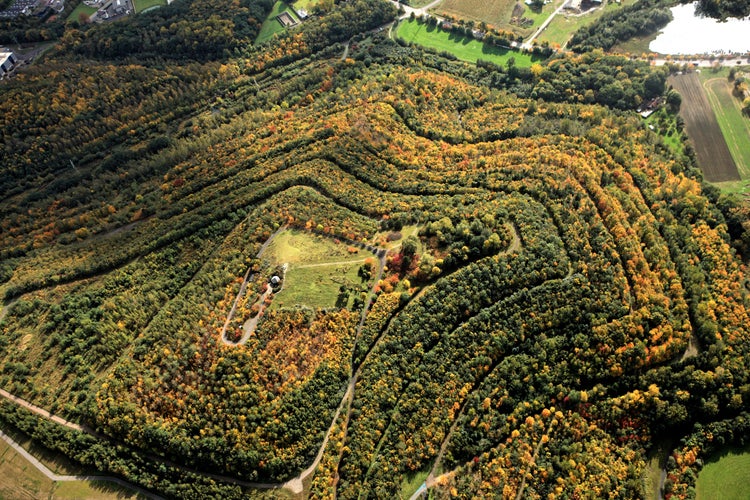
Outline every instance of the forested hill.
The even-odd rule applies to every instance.
[[[726,223],[684,149],[668,147],[628,109],[645,96],[663,93],[665,75],[638,63],[597,52],[551,59],[528,68],[468,65],[391,42],[380,32],[348,40],[355,30],[374,30],[395,15],[395,7],[375,0],[355,0],[264,46],[231,50],[216,60],[160,57],[103,59],[86,51],[129,28],[90,29],[51,58],[3,86],[0,225],[0,388],[83,426],[62,426],[3,397],[0,401],[0,422],[82,463],[172,498],[278,497],[282,484],[318,464],[299,484],[311,498],[391,498],[410,495],[423,482],[436,496],[544,498],[552,496],[646,498],[647,456],[662,436],[676,436],[665,488],[678,499],[690,497],[700,457],[716,444],[744,439],[750,419],[750,340],[746,272],[730,245]],[[271,276],[283,277],[282,289],[269,290]]]

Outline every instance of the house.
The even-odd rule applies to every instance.
[[[484,32],[480,30],[475,29],[473,30],[472,31],[472,36],[477,40],[483,40],[485,36],[485,34]]]
[[[4,77],[12,71],[18,63],[18,60],[14,53],[10,51],[0,51],[0,76]]]
[[[270,282],[273,287],[275,287],[279,285],[281,281],[280,277],[276,275],[275,275],[271,278]]]
[[[295,11],[300,20],[304,21],[308,16],[309,18],[309,14],[305,9],[301,8],[299,9],[295,9]]]

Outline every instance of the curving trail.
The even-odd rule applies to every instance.
[[[0,438],[3,440],[32,465],[48,478],[52,481],[61,482],[84,481],[98,481],[114,483],[122,487],[133,491],[147,498],[154,499],[160,499],[162,498],[123,480],[112,476],[84,475],[60,475],[55,473],[47,467],[4,432],[0,431]]]

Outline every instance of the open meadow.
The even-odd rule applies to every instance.
[[[332,238],[297,230],[285,230],[278,234],[269,245],[263,257],[276,265],[289,264],[282,290],[275,295],[272,305],[273,309],[297,306],[307,306],[313,308],[335,307],[343,285],[348,290],[358,289],[367,281],[360,278],[358,272],[365,259],[374,257],[369,251],[338,242]]]

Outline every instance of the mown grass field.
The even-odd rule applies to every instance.
[[[263,23],[256,39],[255,44],[259,44],[268,40],[276,34],[281,32],[285,29],[275,17],[285,11],[291,15],[293,19],[299,21],[296,14],[289,6],[287,3],[281,1],[277,1]]]
[[[396,36],[406,41],[449,53],[461,60],[473,63],[480,59],[504,66],[510,58],[514,58],[517,67],[530,67],[533,62],[537,60],[530,54],[508,49],[503,49],[485,44],[472,38],[457,35],[415,20],[405,20],[398,24]]]
[[[358,271],[364,260],[369,257],[375,258],[369,251],[357,248],[357,252],[349,252],[350,246],[344,243],[337,243],[334,239],[298,230],[287,230],[278,234],[267,248],[264,257],[274,263],[280,265],[285,263],[289,264],[282,290],[275,295],[271,308],[278,308],[302,305],[314,308],[334,307],[342,284],[350,288],[362,285],[362,281],[358,275]]]
[[[670,77],[668,82],[682,95],[682,102],[679,114],[684,118],[687,132],[694,146],[699,165],[704,174],[705,179],[710,182],[720,182],[741,180],[736,165],[713,110],[706,95],[698,74],[693,73]]]
[[[707,462],[698,476],[696,484],[697,500],[745,500],[750,498],[748,487],[750,483],[750,447],[743,448],[730,448],[720,455]]]

